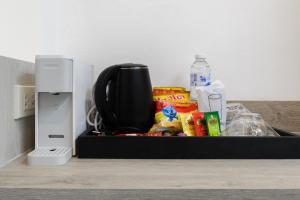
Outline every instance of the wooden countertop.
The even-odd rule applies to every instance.
[[[195,160],[133,160],[103,159],[81,159],[73,158],[68,164],[61,166],[28,166],[26,162],[26,156],[22,156],[5,167],[0,169],[0,188],[68,188],[81,189],[90,188],[101,189],[146,189],[170,188],[174,189],[179,188],[215,188],[224,189],[229,188],[233,189],[278,188],[300,188],[300,160]],[[265,120],[273,126],[291,131],[300,132],[300,101],[283,102],[277,101],[241,101],[251,112],[258,112],[262,114]]]
[[[107,199],[122,199],[125,192],[128,199],[143,199],[140,197],[148,197],[152,199],[197,199],[211,197],[211,199],[224,199],[224,195],[229,199],[243,199],[239,197],[250,199],[255,199],[255,197],[262,199],[300,199],[300,191],[293,189],[300,189],[300,160],[208,160],[204,159],[192,160],[140,160],[132,159],[128,160],[116,159],[81,159],[73,158],[64,166],[27,166],[26,156],[22,156],[8,165],[0,169],[0,199]],[[262,114],[265,120],[275,127],[300,133],[300,102],[241,102],[253,112],[258,112]],[[201,189],[201,192],[195,192],[189,189]],[[252,189],[266,189],[259,192]],[[183,194],[190,198],[181,198]],[[135,189],[148,189],[137,191]],[[279,189],[290,189],[284,191]]]
[[[296,132],[300,133],[300,101],[239,101],[239,103],[241,103],[245,106],[252,112],[259,113],[263,116],[264,120],[274,127],[278,128],[292,132]]]
[[[72,189],[300,189],[300,160],[196,160],[143,160],[93,159],[81,159],[73,158],[68,164],[61,166],[28,166],[26,162],[26,157],[24,156],[5,167],[0,169],[0,188],[41,188]]]

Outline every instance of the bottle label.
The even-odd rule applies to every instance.
[[[190,82],[190,86],[197,86],[197,74],[195,73],[191,73]]]
[[[201,86],[205,86],[210,85],[210,76],[208,75],[209,76],[199,75],[199,85]]]
[[[194,87],[199,86],[205,86],[210,85],[211,81],[210,80],[210,73],[209,75],[205,75],[197,73],[191,73],[190,82],[190,86]]]

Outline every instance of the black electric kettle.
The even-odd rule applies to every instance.
[[[119,132],[147,132],[153,124],[154,116],[154,108],[151,82],[148,67],[144,65],[136,64],[120,64],[122,65],[117,65],[106,68],[99,76],[95,85],[94,92],[95,105],[102,119],[102,122],[104,126],[104,131],[108,134]]]

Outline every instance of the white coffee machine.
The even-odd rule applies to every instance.
[[[77,137],[87,128],[86,121],[86,116],[88,108],[88,103],[90,99],[92,90],[92,66],[83,64],[75,60],[61,56],[41,55],[36,57],[35,63],[36,69],[35,118],[35,150],[28,154],[28,164],[33,165],[58,165],[66,163],[72,156],[76,154],[76,149],[75,145]]]

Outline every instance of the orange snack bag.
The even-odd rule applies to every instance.
[[[154,93],[153,96],[153,100],[156,101],[163,101],[179,103],[188,103],[190,100],[190,93],[186,91],[182,91],[178,92],[179,91],[169,90],[171,91],[167,91],[164,93]]]
[[[153,87],[153,91],[158,90],[168,90],[181,91],[185,91],[187,90],[183,87]]]
[[[181,103],[188,103],[190,99],[190,93],[183,87],[154,87],[153,90],[153,100],[156,101],[163,101]]]

